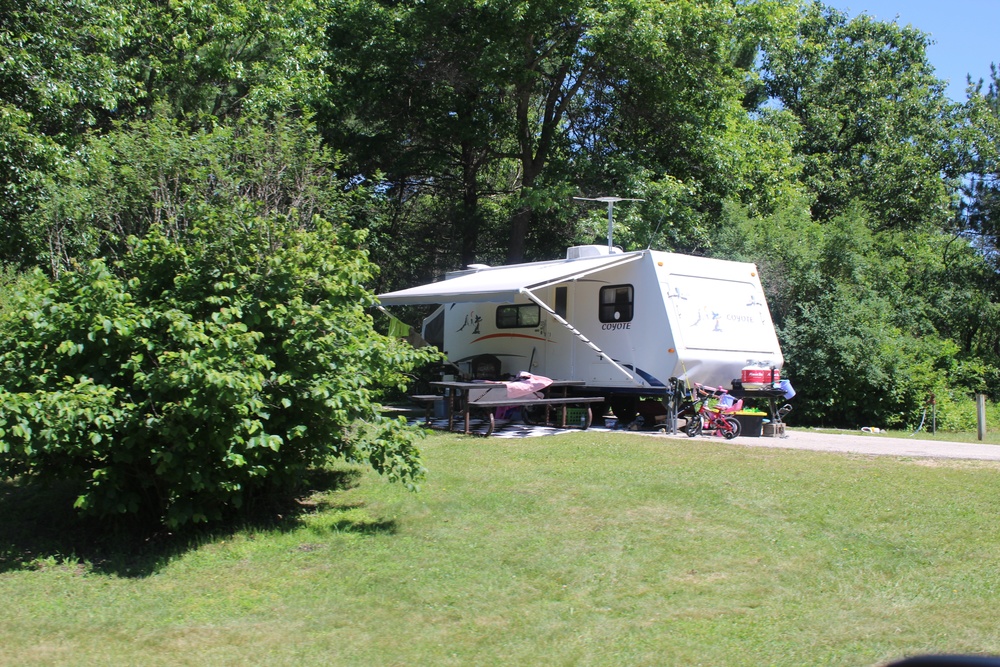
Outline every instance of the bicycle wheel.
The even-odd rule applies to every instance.
[[[740,435],[741,431],[741,425],[739,421],[733,418],[725,418],[724,420],[726,427],[722,429],[725,439],[732,439]]]
[[[689,417],[688,421],[683,430],[688,437],[695,437],[701,434],[702,430],[702,422],[700,417],[696,414]]]

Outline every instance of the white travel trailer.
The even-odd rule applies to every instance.
[[[450,360],[461,368],[482,354],[500,359],[501,373],[514,375],[523,371],[556,379],[583,381],[581,392],[621,399],[670,394],[673,379],[727,388],[748,364],[781,370],[783,359],[755,264],[647,250],[627,253],[601,246],[569,247],[566,259],[496,267],[477,266],[449,274],[443,281],[379,295],[382,305],[443,304],[425,322],[425,337],[440,345]],[[426,329],[438,325],[443,335],[436,342]]]

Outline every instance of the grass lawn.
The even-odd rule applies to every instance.
[[[422,445],[429,477],[416,495],[368,474],[326,476],[304,506],[270,525],[228,530],[181,543],[168,537],[102,548],[76,546],[83,537],[45,505],[50,500],[10,486],[0,487],[0,594],[5,610],[0,628],[0,665],[876,665],[910,654],[929,652],[1000,653],[1000,492],[1000,463],[901,459],[740,447],[720,440],[659,438],[623,433],[580,433],[510,441],[432,434]]]

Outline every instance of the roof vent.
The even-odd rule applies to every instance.
[[[567,248],[566,260],[570,260],[593,257],[606,256],[610,254],[617,254],[622,252],[621,248],[615,247],[609,251],[608,247],[600,245],[583,245],[581,246],[575,246]]]

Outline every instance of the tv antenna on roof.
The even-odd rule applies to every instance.
[[[613,207],[616,202],[625,201],[637,201],[641,202],[646,200],[641,199],[637,199],[610,196],[606,197],[590,198],[578,197],[574,197],[573,200],[588,201],[595,201],[607,203],[608,211],[608,251],[610,255],[613,251]]]

